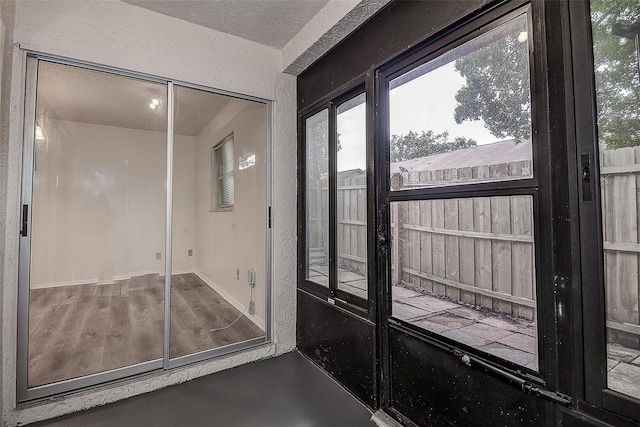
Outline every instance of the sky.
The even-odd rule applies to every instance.
[[[456,105],[455,94],[465,84],[465,79],[454,68],[454,62],[450,62],[441,67],[393,89],[390,93],[390,135],[405,135],[410,131],[419,132],[431,130],[435,133],[449,132],[449,141],[459,136],[474,139],[481,145],[503,140],[508,138],[496,138],[485,128],[483,120],[475,121],[466,121],[461,124],[455,123],[454,114]],[[340,139],[341,149],[338,153],[338,171],[360,168],[364,170],[366,158],[365,153],[365,105],[364,103],[338,115],[337,126]]]

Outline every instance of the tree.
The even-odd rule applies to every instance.
[[[411,131],[406,135],[393,135],[390,142],[390,150],[391,162],[397,162],[441,153],[454,151],[460,149],[473,147],[477,146],[477,142],[472,139],[468,139],[461,137],[457,137],[452,141],[448,142],[448,132],[437,134],[430,130],[421,134]]]
[[[495,30],[503,37],[456,60],[455,68],[467,81],[454,97],[459,104],[455,110],[454,117],[458,125],[466,120],[484,120],[487,129],[498,138],[515,137],[517,142],[529,139],[531,134],[530,93],[527,43],[517,40],[520,33],[526,30],[526,18],[523,16],[514,20]]]
[[[640,145],[640,78],[634,37],[640,29],[640,3],[636,0],[591,0],[592,33],[593,42],[598,131],[600,143],[607,148],[618,148]],[[623,30],[634,28],[632,37]]]
[[[640,80],[635,42],[631,33],[637,33],[640,28],[640,2],[636,0],[590,0],[591,9],[598,129],[601,146],[615,148],[640,145]],[[528,52],[526,43],[518,41],[518,35],[527,28],[525,18],[517,18],[499,29],[503,37],[456,60],[455,68],[467,81],[455,96],[459,104],[455,111],[455,122],[483,119],[491,133],[498,137],[512,136],[519,140],[530,138],[530,98]]]

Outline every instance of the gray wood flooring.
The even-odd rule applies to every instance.
[[[164,279],[155,274],[142,276],[108,285],[81,285],[32,290],[30,296],[29,325],[29,387],[65,380],[156,359],[162,358],[164,313]],[[172,358],[261,336],[265,333],[244,315],[229,329],[218,331],[210,330],[226,327],[240,316],[240,312],[194,274],[172,275],[170,354]]]

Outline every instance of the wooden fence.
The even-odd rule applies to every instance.
[[[392,261],[392,282],[410,284],[456,300],[527,319],[533,319],[536,304],[535,285],[533,204],[530,196],[495,197],[396,202],[391,205]],[[640,302],[640,231],[638,223],[640,192],[640,147],[602,151],[601,156],[601,178],[602,188],[605,276],[607,302],[607,327],[640,336],[638,307]],[[354,173],[339,178],[337,197],[337,215],[339,267],[352,271],[366,272],[366,190],[364,173]],[[529,161],[475,167],[402,173],[402,188],[423,187],[471,182],[515,179],[532,174]],[[327,187],[319,184],[308,190],[307,198],[315,200],[311,207],[319,206],[324,214],[310,213],[308,230],[312,251],[326,257],[328,232]]]
[[[612,150],[603,150],[600,157],[601,177],[601,198],[602,198],[604,266],[607,312],[607,325],[611,331],[620,331],[640,337],[639,301],[640,297],[639,265],[640,245],[638,221],[640,194],[640,147],[631,147]]]

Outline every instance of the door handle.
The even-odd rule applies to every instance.
[[[23,204],[22,211],[22,219],[21,230],[20,232],[21,236],[26,237],[28,233],[28,217],[29,207],[27,204]]]

